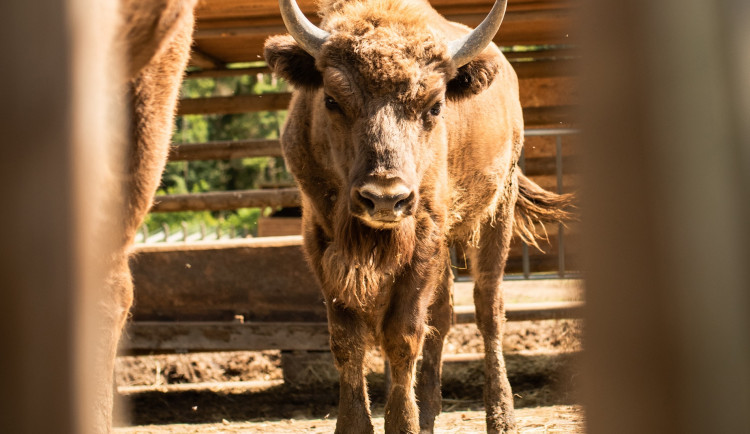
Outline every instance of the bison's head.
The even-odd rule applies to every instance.
[[[457,40],[448,40],[439,30],[448,24],[433,25],[439,18],[434,11],[424,6],[389,0],[341,3],[328,7],[321,29],[310,23],[302,14],[293,0],[281,0],[282,15],[291,36],[277,36],[266,41],[265,56],[272,69],[297,87],[311,92],[314,128],[318,128],[326,135],[332,168],[340,178],[350,213],[370,227],[381,229],[394,228],[418,210],[426,174],[439,175],[429,169],[437,162],[445,161],[447,138],[445,111],[446,100],[458,99],[484,89],[490,84],[498,68],[492,55],[481,56],[499,27],[505,8],[505,1],[498,1],[487,18],[476,30]]]

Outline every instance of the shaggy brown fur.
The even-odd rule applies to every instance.
[[[393,380],[385,411],[386,432],[412,433],[431,432],[440,407],[440,371],[443,340],[451,321],[451,275],[447,248],[450,243],[465,245],[471,255],[474,269],[477,320],[485,341],[487,429],[494,433],[515,431],[512,397],[501,351],[504,311],[500,284],[514,226],[521,235],[533,240],[533,222],[561,220],[569,198],[546,192],[521,175],[517,166],[523,139],[523,123],[515,73],[494,44],[469,63],[457,69],[447,54],[446,42],[464,35],[469,29],[441,18],[424,0],[333,0],[321,2],[322,27],[331,34],[314,59],[289,36],[276,36],[266,40],[265,55],[271,69],[297,87],[282,137],[283,154],[302,191],[305,249],[310,263],[322,285],[328,311],[331,348],[341,375],[338,433],[373,432],[362,362],[368,342],[380,344],[391,363]],[[382,218],[374,212],[384,198],[399,200]],[[415,379],[416,359],[423,353],[423,365],[418,383]]]
[[[100,329],[99,353],[95,357],[100,363],[92,383],[97,385],[97,398],[96,420],[91,421],[91,432],[111,432],[114,362],[119,339],[133,300],[133,288],[128,263],[128,251],[133,242],[137,230],[151,206],[167,157],[177,98],[182,77],[189,56],[193,26],[193,10],[197,0],[123,0],[120,6],[122,19],[117,45],[126,53],[127,82],[120,91],[129,93],[131,106],[131,125],[127,167],[123,182],[126,211],[122,218],[122,234],[117,249],[113,252],[109,276],[101,298],[99,317],[105,320]]]

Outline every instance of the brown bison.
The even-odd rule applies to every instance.
[[[122,0],[120,4],[120,24],[114,46],[124,53],[126,83],[122,83],[119,95],[110,95],[119,100],[128,95],[130,126],[124,176],[122,180],[125,210],[117,219],[121,233],[108,265],[110,270],[99,304],[97,338],[96,371],[92,373],[92,384],[96,385],[96,399],[95,420],[88,421],[87,432],[111,432],[113,393],[113,370],[118,342],[133,300],[133,288],[128,263],[128,254],[138,229],[151,206],[168,155],[176,103],[183,74],[189,57],[194,20],[193,11],[197,0]]]
[[[515,432],[512,397],[501,349],[505,313],[500,285],[513,231],[533,244],[536,222],[562,221],[570,198],[546,192],[523,175],[517,165],[524,137],[516,74],[492,40],[504,15],[505,1],[498,1],[476,31],[444,19],[424,0],[330,0],[321,2],[321,27],[309,23],[292,0],[281,0],[281,11],[290,35],[270,37],[265,43],[265,57],[274,72],[296,86],[282,138],[284,157],[302,192],[305,251],[321,285],[327,307],[332,350],[340,375],[340,399],[336,433],[373,432],[362,360],[369,344],[380,344],[392,366],[392,382],[385,410],[385,432],[431,432],[441,408],[440,378],[442,345],[452,319],[449,244],[464,246],[471,254],[477,322],[484,339],[486,379],[484,392],[488,432]],[[420,376],[415,380],[415,368],[420,352],[423,356]]]

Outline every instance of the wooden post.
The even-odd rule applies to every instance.
[[[8,0],[0,3],[0,45],[4,60],[0,80],[4,104],[0,108],[0,123],[4,144],[0,164],[0,192],[3,202],[0,224],[3,239],[0,245],[0,338],[4,349],[0,358],[0,382],[4,387],[0,399],[0,418],[3,432],[54,433],[92,432],[89,424],[97,397],[92,385],[86,385],[87,373],[95,369],[93,330],[98,330],[93,308],[103,285],[103,258],[108,258],[109,235],[116,232],[107,221],[118,192],[106,175],[118,146],[109,131],[123,131],[108,96],[119,79],[108,70],[113,52],[111,45],[116,3],[84,0],[44,0],[32,3],[20,0]]]
[[[750,277],[748,273],[750,230],[750,152],[750,70],[749,3],[741,0],[690,0],[636,1],[595,0],[582,7],[589,12],[586,90],[588,94],[585,149],[584,210],[584,250],[587,254],[587,302],[585,387],[588,433],[746,433],[750,422]]]

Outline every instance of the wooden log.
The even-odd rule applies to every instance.
[[[178,106],[177,115],[196,114],[225,114],[264,111],[271,111],[286,110],[291,99],[291,93],[268,93],[257,95],[241,95],[225,97],[195,98],[181,99]]]
[[[271,72],[267,66],[257,66],[259,67],[237,68],[206,68],[187,72],[185,77],[186,79],[207,78],[215,78],[239,76],[260,74],[270,74]]]
[[[190,59],[189,61],[190,65],[197,66],[201,68],[214,69],[222,68],[224,66],[223,62],[209,55],[194,47],[192,50]]]
[[[181,322],[153,321],[135,321],[129,324],[120,349],[130,352],[140,352],[231,351],[235,350],[256,351],[272,349],[315,351],[329,351],[329,336],[327,323],[322,321],[290,323],[286,322],[254,322],[246,323],[222,321]],[[558,302],[556,303],[531,303],[506,306],[506,317],[508,321],[518,321],[581,318],[583,302]],[[454,310],[456,323],[475,323],[474,306],[456,306]]]
[[[239,314],[248,322],[261,321],[326,321],[325,308],[317,280],[309,269],[303,253],[301,236],[242,239],[222,242],[166,243],[140,245],[136,247],[130,264],[135,286],[135,301],[132,314],[135,321],[232,321]]]
[[[300,206],[300,196],[298,190],[294,188],[266,190],[248,190],[187,194],[163,195],[156,197],[151,212],[169,212],[209,210],[213,211],[220,210],[230,210],[242,208],[265,207],[291,207]]]
[[[174,145],[170,148],[169,157],[169,161],[221,160],[256,157],[274,157],[281,156],[281,150],[279,140],[267,140],[259,139],[257,140],[219,141],[213,142],[190,144],[180,144]]]
[[[539,303],[511,304],[506,306],[506,317],[507,321],[527,321],[557,319],[561,319],[578,318],[582,317],[584,302],[545,302]],[[474,306],[468,305],[454,307],[454,319],[456,324],[474,323],[476,320]]]
[[[273,349],[291,350],[329,350],[329,337],[327,323],[323,322],[305,323],[276,323],[270,322],[256,323],[206,322],[132,322],[128,326],[125,338],[120,346],[121,350],[139,352],[147,351],[158,352],[223,351],[241,350],[254,351]]]

